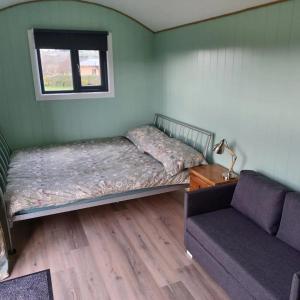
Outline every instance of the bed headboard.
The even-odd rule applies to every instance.
[[[154,125],[168,135],[168,136],[176,138],[191,146],[199,151],[201,151],[205,158],[206,158],[213,137],[213,133],[195,126],[185,123],[169,117],[165,116],[161,114],[155,114]]]

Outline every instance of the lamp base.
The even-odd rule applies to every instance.
[[[227,181],[237,178],[237,174],[236,174],[233,172],[232,172],[226,171],[228,172],[224,172],[222,175],[222,177],[225,178],[223,179]]]

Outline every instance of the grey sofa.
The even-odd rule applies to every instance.
[[[185,201],[185,247],[192,255],[227,292],[232,299],[281,299],[300,300],[300,194],[288,191],[285,187],[254,171],[242,171],[238,184],[233,184],[204,189],[192,192],[186,192]]]

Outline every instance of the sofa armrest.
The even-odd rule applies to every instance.
[[[192,216],[213,211],[229,207],[231,202],[232,198],[236,185],[236,183],[232,184],[228,184],[212,187],[206,188],[191,192],[185,192],[185,202],[184,204],[185,208],[185,219]]]
[[[300,271],[296,273],[293,276],[291,287],[290,297],[289,300],[299,300],[300,298]]]

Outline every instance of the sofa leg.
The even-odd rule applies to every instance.
[[[192,259],[193,257],[191,253],[187,250],[186,249],[186,254],[189,259]]]

